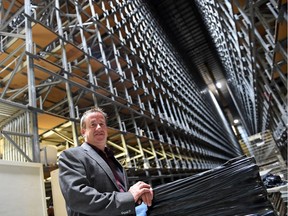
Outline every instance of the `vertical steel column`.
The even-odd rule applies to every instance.
[[[252,109],[254,123],[253,125],[254,133],[255,133],[259,130],[258,125],[258,115],[257,98],[257,94],[254,89],[256,89],[257,88],[256,83],[257,72],[256,67],[256,58],[255,60],[256,53],[256,49],[255,30],[256,32],[255,25],[255,20],[254,22],[255,17],[254,8],[254,4],[252,0],[249,0],[249,12],[251,33],[250,34],[250,49],[251,55],[255,58],[251,58],[251,72],[252,78],[251,87],[253,90],[253,92],[254,100],[250,101],[251,104],[252,102]]]
[[[160,100],[160,104],[163,111],[163,114],[161,113],[160,112],[161,116],[160,116],[163,120],[163,117],[166,121],[167,119],[168,121],[169,117],[165,108],[165,105],[161,94],[159,92],[158,96]]]
[[[89,78],[89,82],[93,85],[89,88],[93,91],[95,91],[94,85],[95,87],[95,81],[93,73],[91,63],[90,65],[90,60],[88,54],[89,54],[89,50],[88,48],[86,39],[84,33],[84,28],[81,15],[80,14],[80,7],[78,2],[76,0],[75,3],[76,13],[79,24],[80,33],[82,41],[83,49],[85,53],[85,60],[87,65]],[[92,94],[93,102],[95,106],[98,106],[98,102],[96,97],[95,94]]]
[[[120,55],[119,51],[118,51],[115,43],[113,38],[111,38],[112,43],[112,47],[114,54],[115,61],[117,66],[117,70],[116,70],[121,77],[123,77],[123,73],[120,62],[119,63],[119,58],[118,56]],[[108,18],[107,20],[109,20]]]
[[[173,125],[175,121],[172,109],[171,110],[170,104],[168,100],[168,98],[165,98],[166,105],[168,112],[168,116],[171,116],[167,119],[170,124],[172,123]]]
[[[172,168],[171,165],[170,161],[168,160],[167,155],[164,148],[163,143],[163,138],[159,131],[158,127],[157,126],[156,124],[155,126],[155,130],[156,132],[159,137],[160,145],[159,143],[161,150],[161,152],[163,156],[164,161],[165,159],[166,168],[168,169]],[[163,166],[163,163],[162,164]]]
[[[188,122],[187,121],[187,117],[186,113],[184,113],[183,105],[181,110],[181,108],[177,106],[176,108],[179,114],[180,118],[180,124],[182,125],[182,129],[184,130],[188,130],[189,126]]]
[[[143,150],[143,149],[139,136],[140,136],[138,127],[137,126],[137,122],[136,124],[135,118],[133,113],[131,113],[131,118],[133,122],[134,127],[136,136],[136,139],[140,153],[141,156],[143,160],[143,168],[146,169],[150,167],[149,164],[149,162],[147,158],[146,159],[145,154]]]
[[[60,8],[59,0],[55,0],[55,2],[56,12],[55,10],[57,22],[59,34],[61,37],[63,37],[59,39],[61,44],[62,58],[62,65],[65,71],[71,73],[71,72],[68,67],[68,65],[65,47],[65,42],[62,38],[64,38],[64,35],[62,27],[62,23],[60,13],[61,9]],[[65,82],[67,97],[68,101],[70,118],[74,120],[71,122],[72,128],[73,137],[74,145],[76,146],[80,145],[78,138],[77,126],[75,121],[74,121],[76,118],[74,107],[73,98],[69,82]],[[64,73],[64,77],[68,80],[69,80],[70,76],[66,73]]]
[[[90,0],[89,1],[90,7],[93,19],[96,24],[97,28],[96,27],[97,33],[97,35],[99,43],[100,50],[102,58],[103,63],[105,66],[105,73],[108,79],[109,89],[109,90],[112,94],[113,101],[114,100],[115,100],[114,96],[115,92],[114,93],[113,83],[111,77],[109,76],[110,62],[108,62],[103,45],[104,42],[103,42],[101,34],[99,29],[99,24],[97,24],[97,21],[99,21],[99,18],[95,11],[93,4],[97,4],[92,2],[94,1]],[[107,19],[107,16],[105,10],[104,13],[104,18]],[[104,4],[102,1],[102,5]],[[101,25],[100,27],[102,27]],[[108,31],[110,31],[109,29]]]
[[[27,67],[28,85],[29,105],[32,109],[29,121],[31,122],[30,126],[29,133],[33,134],[32,140],[33,156],[33,161],[36,162],[40,162],[40,149],[38,131],[38,125],[37,112],[32,108],[37,108],[36,95],[36,91],[35,80],[33,64],[33,58],[29,55],[34,53],[33,48],[32,27],[31,22],[28,18],[32,16],[32,12],[31,4],[30,0],[25,0],[25,12],[26,16],[25,16],[26,46],[26,51],[28,54],[26,55]]]
[[[126,156],[126,166],[127,168],[131,168],[132,167],[131,160],[128,149],[125,139],[124,134],[123,136],[124,130],[122,124],[120,115],[118,110],[116,106],[114,106],[115,113],[121,133],[120,135],[121,139],[122,146],[124,150],[124,152]]]
[[[156,168],[158,169],[162,168],[162,165],[158,158],[154,145],[152,141],[153,137],[151,137],[151,129],[150,131],[149,127],[147,123],[147,120],[145,120],[145,128],[147,131],[148,136],[149,134],[148,139],[149,137],[149,142],[154,158],[156,164]],[[158,172],[161,176],[161,171],[158,170]]]

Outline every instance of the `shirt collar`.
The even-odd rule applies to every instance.
[[[89,143],[86,144],[89,144],[98,154],[102,155],[102,154],[106,155],[105,154],[109,157],[114,156],[114,154],[112,150],[110,148],[106,147],[105,146],[104,152],[95,146]]]

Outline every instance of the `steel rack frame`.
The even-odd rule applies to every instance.
[[[1,100],[21,106],[28,107],[29,122],[22,122],[33,128],[22,131],[18,129],[15,118],[11,116],[0,122],[1,131],[21,134],[24,140],[10,139],[3,134],[0,141],[4,147],[3,158],[8,159],[8,153],[15,160],[28,161],[28,157],[18,157],[19,154],[26,155],[33,161],[39,162],[41,149],[49,145],[57,146],[58,154],[65,149],[79,145],[82,139],[79,133],[79,116],[91,107],[100,106],[107,112],[109,129],[108,144],[116,152],[116,157],[127,169],[132,180],[145,179],[154,184],[159,184],[212,168],[243,153],[233,134],[224,127],[224,119],[217,113],[209,94],[199,91],[188,70],[170,43],[143,1],[91,1],[64,1],[60,0],[44,1],[16,0],[12,1],[2,0],[1,9],[1,31],[0,76],[1,80],[0,93]],[[16,143],[18,151],[12,148]],[[27,135],[32,137],[27,141]]]

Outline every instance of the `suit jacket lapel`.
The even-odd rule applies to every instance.
[[[89,144],[85,143],[84,143],[80,146],[85,149],[88,155],[98,163],[100,167],[104,170],[116,187],[118,190],[118,184],[117,186],[116,180],[109,166],[103,159]]]
[[[121,165],[122,169],[122,170],[124,182],[125,185],[124,186],[127,192],[128,190],[129,184],[127,174],[123,167]]]

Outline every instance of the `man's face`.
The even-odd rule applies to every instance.
[[[102,150],[104,150],[106,144],[107,138],[107,129],[106,122],[105,118],[102,113],[98,112],[94,112],[87,115],[85,120],[86,126],[87,127],[83,128],[81,132],[86,142],[97,147]]]

